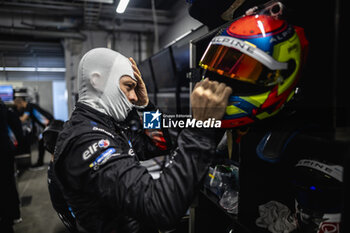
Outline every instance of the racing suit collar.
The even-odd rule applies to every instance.
[[[78,102],[77,104],[76,102],[76,107],[75,111],[84,112],[81,114],[87,114],[92,121],[93,122],[95,122],[99,124],[105,125],[114,130],[116,122],[114,118],[99,111],[83,103]]]

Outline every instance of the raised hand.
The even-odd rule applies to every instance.
[[[129,60],[131,61],[133,70],[134,71],[134,75],[137,80],[137,85],[135,89],[136,94],[138,98],[138,100],[135,104],[139,106],[143,106],[148,105],[149,101],[147,90],[144,82],[143,82],[141,74],[133,58],[130,57]]]

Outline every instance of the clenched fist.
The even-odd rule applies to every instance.
[[[220,83],[216,81],[211,81],[207,78],[202,81],[197,83],[191,95],[191,102],[192,108],[193,118],[204,121],[210,118],[214,118],[219,121],[223,116],[228,103],[228,97],[232,94],[232,89],[224,84],[225,83]]]

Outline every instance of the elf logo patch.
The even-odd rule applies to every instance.
[[[98,146],[101,148],[107,148],[110,144],[109,140],[105,140],[103,139],[98,142]]]
[[[83,152],[82,156],[84,160],[86,160],[90,158],[91,156],[97,152],[98,148],[107,148],[110,144],[109,140],[105,139],[103,139],[99,141],[94,143],[88,147],[88,149]]]

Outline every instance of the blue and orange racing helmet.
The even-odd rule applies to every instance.
[[[229,103],[226,109],[226,113],[222,122],[222,127],[229,128],[237,127],[249,124],[272,116],[278,113],[284,105],[287,102],[293,97],[297,83],[299,78],[302,65],[305,59],[305,55],[308,45],[302,28],[290,25],[285,20],[279,19],[273,16],[264,14],[245,15],[231,23],[230,26],[220,32],[211,41],[201,59],[199,64],[206,72],[210,78],[215,76],[215,80],[224,82],[232,87],[233,91],[233,95],[229,97]]]

